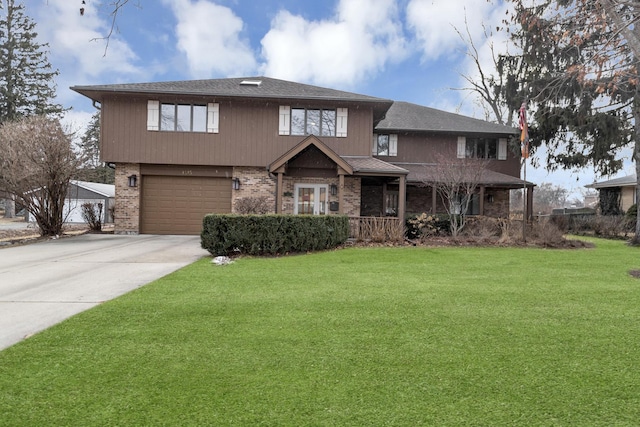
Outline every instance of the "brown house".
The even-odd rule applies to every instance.
[[[101,157],[116,167],[116,201],[115,224],[117,233],[199,234],[204,214],[234,212],[236,201],[249,197],[266,196],[275,213],[302,214],[345,214],[352,217],[371,216],[395,216],[403,219],[406,213],[439,212],[444,211],[431,186],[430,171],[441,153],[449,151],[459,157],[479,157],[491,160],[470,213],[498,216],[508,216],[509,189],[522,188],[525,183],[519,179],[520,161],[508,148],[508,138],[517,133],[515,129],[411,104],[264,77],[154,83],[77,86],[72,89],[90,98],[101,111]]]

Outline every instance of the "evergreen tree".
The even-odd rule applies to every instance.
[[[0,9],[0,124],[26,116],[45,114],[59,114],[64,110],[60,105],[52,102],[55,95],[55,88],[54,79],[58,74],[58,70],[53,70],[47,56],[47,44],[42,44],[37,41],[36,25],[34,21],[25,14],[25,6],[12,0],[4,0],[4,7]]]
[[[640,179],[640,172],[640,28],[637,24],[640,17],[640,0],[508,0],[514,7],[512,15],[505,22],[517,53],[503,56],[499,62],[498,72],[506,76],[504,85],[500,87],[510,111],[515,111],[523,102],[527,103],[531,121],[529,129],[532,149],[543,144],[548,148],[547,168],[551,169],[593,167],[600,175],[609,175],[621,169],[620,148],[627,146],[634,147],[634,158]],[[633,243],[640,244],[640,215]]]
[[[100,113],[98,112],[93,115],[84,135],[83,135],[79,144],[79,149],[82,155],[82,159],[83,163],[82,167],[79,171],[79,179],[94,182],[113,184],[115,180],[115,170],[104,164],[100,159]]]

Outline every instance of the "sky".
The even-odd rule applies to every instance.
[[[73,128],[82,130],[95,110],[90,100],[70,90],[69,86],[236,77],[265,76],[413,103],[483,119],[486,115],[468,91],[458,90],[469,86],[462,77],[477,75],[474,63],[466,53],[467,45],[460,34],[469,34],[474,42],[485,70],[492,68],[491,45],[498,51],[506,48],[505,34],[494,31],[504,17],[507,6],[500,0],[130,0],[119,12],[108,44],[104,37],[112,28],[110,0],[17,0],[26,5],[26,14],[35,21],[40,43],[48,43],[49,61],[60,73],[57,79],[57,102],[70,109],[64,120]],[[597,179],[592,169],[550,172],[528,163],[526,179],[537,184],[548,182],[567,188],[574,197],[579,197],[583,186]],[[634,173],[628,159],[621,174]],[[84,16],[80,16],[80,6],[85,8]]]

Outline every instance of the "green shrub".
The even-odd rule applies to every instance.
[[[635,221],[635,220],[637,217],[637,204],[633,204],[627,211],[625,215],[626,217],[631,219]]]
[[[203,220],[203,230],[201,234],[201,246],[215,256],[237,254],[262,255],[270,255],[321,250],[335,247],[345,242],[349,235],[349,221],[347,216],[336,215],[324,216],[298,215],[246,215],[224,214],[209,214]]]

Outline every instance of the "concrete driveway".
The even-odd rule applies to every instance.
[[[200,236],[179,236],[87,234],[15,247],[0,248],[0,350],[10,346],[73,315],[137,288],[208,255],[207,251],[200,249]]]

